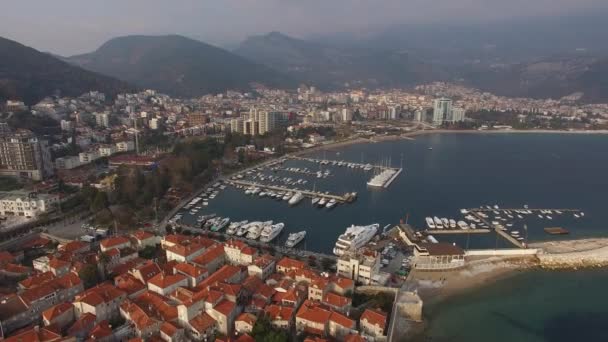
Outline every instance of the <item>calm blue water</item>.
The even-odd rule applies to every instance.
[[[608,217],[604,204],[608,186],[608,138],[600,135],[536,134],[437,134],[418,137],[412,141],[406,140],[354,145],[312,154],[311,157],[374,163],[390,160],[393,166],[398,167],[403,159],[404,171],[387,190],[370,190],[365,186],[372,174],[368,172],[330,166],[333,175],[325,179],[278,171],[277,175],[308,179],[309,183],[302,187],[340,194],[355,191],[360,195],[355,203],[342,205],[332,210],[313,208],[307,198],[292,209],[284,202],[244,195],[241,190],[228,187],[205,209],[205,213],[213,212],[237,220],[272,220],[286,223],[286,228],[278,243],[284,240],[287,232],[307,229],[306,249],[330,253],[337,236],[351,224],[396,224],[409,213],[409,223],[423,228],[426,215],[460,219],[459,209],[497,204],[502,207],[521,207],[526,203],[532,208],[579,208],[585,211],[584,219],[555,215],[552,221],[538,219],[534,216],[515,224],[515,228],[521,228],[525,222],[528,226],[530,242],[554,238],[543,233],[544,226],[563,226],[570,230],[569,238],[608,235],[606,224]],[[508,245],[491,234],[442,240],[459,242],[463,247],[478,248]],[[297,166],[317,170],[318,164],[302,161],[288,161],[285,166]]]
[[[488,341],[501,342],[562,342],[585,341],[608,341],[608,296],[605,291],[605,286],[608,282],[608,270],[584,270],[582,271],[530,271],[437,304],[427,305],[425,316],[430,319],[425,338],[421,341],[446,342],[484,342]]]

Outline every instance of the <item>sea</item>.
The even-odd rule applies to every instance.
[[[351,145],[309,153],[306,157],[403,167],[403,171],[388,189],[369,189],[365,183],[373,176],[372,172],[335,166],[322,166],[308,161],[288,160],[283,167],[298,167],[316,171],[330,169],[330,177],[320,178],[282,171],[266,173],[309,181],[301,187],[334,193],[357,192],[358,198],[354,203],[341,205],[331,210],[313,207],[308,198],[293,208],[283,201],[244,195],[243,190],[227,187],[198,214],[213,213],[236,220],[272,220],[286,223],[285,231],[275,242],[282,245],[288,232],[304,230],[308,232],[305,242],[299,247],[319,252],[330,253],[337,237],[349,226],[378,223],[383,227],[405,221],[419,229],[425,227],[425,217],[432,216],[461,219],[460,209],[497,205],[502,208],[565,208],[583,210],[585,216],[577,219],[571,214],[552,214],[553,220],[530,215],[521,220],[513,220],[513,229],[527,228],[529,242],[608,236],[608,213],[606,209],[608,186],[608,136],[592,134],[475,134],[449,133],[418,136],[414,139]],[[536,270],[523,272],[503,281],[436,303],[430,302],[424,309],[429,325],[424,341],[476,342],[499,341],[546,342],[577,341],[608,341],[608,295],[606,289],[608,274],[607,270],[541,271]],[[451,238],[437,236],[438,240],[457,243],[466,248],[508,248],[509,244],[491,233]],[[564,236],[549,236],[542,228],[555,226],[565,227],[571,234]]]

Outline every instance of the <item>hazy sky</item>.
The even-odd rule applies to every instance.
[[[66,55],[92,51],[111,37],[133,34],[180,34],[221,46],[237,43],[248,35],[277,31],[300,37],[316,34],[343,32],[365,33],[396,24],[432,24],[473,22],[533,16],[555,16],[573,12],[586,11],[607,7],[608,0],[101,0],[97,1],[81,0],[1,0],[0,21],[0,36],[13,39],[43,51]]]

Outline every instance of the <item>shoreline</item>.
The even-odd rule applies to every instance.
[[[525,130],[460,130],[436,129],[433,130],[426,129],[408,132],[398,135],[375,136],[370,138],[359,137],[349,140],[341,141],[324,145],[315,146],[301,151],[293,152],[294,155],[304,154],[321,150],[327,150],[359,144],[366,143],[376,143],[389,141],[408,140],[415,140],[415,137],[420,136],[438,134],[547,134],[600,135],[608,135],[608,130],[545,130],[541,129]]]

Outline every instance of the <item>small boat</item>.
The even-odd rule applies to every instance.
[[[584,217],[585,215],[585,213],[581,211],[580,214],[581,217]]]
[[[538,217],[542,219],[544,218],[542,215],[538,214]]]
[[[313,206],[317,204],[320,200],[321,199],[317,197],[313,197],[315,198],[312,198],[311,203]]]
[[[580,216],[579,215],[575,213],[575,214],[572,215],[576,218],[580,218]]]
[[[449,222],[450,228],[456,228],[456,221],[453,219],[449,219]]]
[[[459,221],[458,220],[457,225],[460,229],[468,229],[469,227],[469,225],[464,221]]]
[[[465,215],[468,214],[469,211],[465,209],[460,209],[460,212]]]
[[[434,222],[432,218],[430,217],[426,217],[426,223],[428,228],[431,229],[435,229],[436,227]]]
[[[547,215],[546,218],[550,220],[552,220],[552,216]]]
[[[433,216],[433,219],[438,230],[439,229],[443,229],[443,224],[441,219],[435,216],[434,218]]]
[[[320,207],[324,207],[327,203],[325,198],[321,198],[318,203],[319,208]]]
[[[334,207],[337,203],[335,199],[331,199],[326,205],[326,208],[330,209]]]

